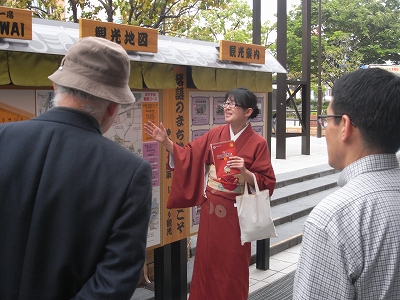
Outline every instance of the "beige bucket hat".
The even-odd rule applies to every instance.
[[[93,37],[86,37],[80,39],[69,48],[58,69],[53,74],[48,77],[51,81],[58,85],[79,90],[98,97],[120,104],[127,104],[134,103],[135,99],[128,85],[130,70],[130,63],[129,58],[125,50],[119,45],[103,38]]]

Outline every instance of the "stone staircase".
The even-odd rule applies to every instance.
[[[339,172],[333,169],[327,164],[276,175],[277,181],[275,191],[271,198],[271,214],[275,224],[278,237],[270,239],[270,256],[274,255],[289,248],[301,243],[302,235],[302,227],[308,215],[315,206],[324,198],[338,188],[337,183]],[[255,248],[255,241],[252,248]]]

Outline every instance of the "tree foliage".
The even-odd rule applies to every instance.
[[[249,5],[245,2],[238,0],[233,0],[225,7],[221,7],[217,9],[212,9],[202,10],[198,13],[193,21],[192,25],[186,28],[186,36],[193,39],[211,41],[215,42],[222,39],[248,43],[252,43],[252,11]],[[276,25],[270,25],[270,21],[266,21],[261,27],[261,40],[263,45],[267,46],[268,35],[276,28]]]
[[[13,8],[28,9],[32,11],[34,17],[44,19],[60,20],[62,15],[64,12],[64,6],[60,4],[57,0],[0,0],[0,6],[12,7]]]
[[[361,64],[365,64],[384,63],[389,60],[396,64],[400,63],[400,1],[396,0],[323,0],[322,5],[322,11],[324,31],[328,37],[336,32],[341,31],[349,35],[350,49],[359,51],[362,56]]]
[[[395,64],[400,63],[400,18],[400,2],[396,0],[321,0],[322,10],[322,32],[318,33],[318,0],[314,0],[312,4],[311,21],[311,41],[312,51],[311,68],[312,80],[316,80],[318,72],[318,35],[321,34],[322,56],[322,81],[331,87],[333,82],[343,74],[359,68],[363,65],[382,63],[389,61]],[[302,10],[300,5],[289,13],[287,21],[288,33],[287,44],[288,60],[288,77],[292,79],[301,79]]]
[[[190,21],[200,10],[224,7],[228,1],[224,0],[213,1],[211,0],[130,0],[99,0],[95,1],[83,0],[68,0],[70,6],[68,9],[71,13],[70,21],[77,22],[80,17],[92,19],[98,19],[105,14],[107,22],[115,22],[158,29],[161,34],[172,34],[175,32],[180,32],[182,27],[187,27],[186,23]],[[81,16],[79,16],[79,11],[81,11]]]
[[[65,11],[68,21],[77,22],[82,18],[127,24],[158,29],[160,34],[182,37],[187,37],[200,40],[213,41],[223,39],[252,43],[252,11],[247,3],[242,0],[136,0],[67,0]],[[34,11],[34,17],[62,20],[63,7],[57,6],[58,0],[0,0],[0,5],[4,5],[17,8],[30,9]],[[265,45],[268,37],[276,27],[267,21],[261,26],[261,39]]]

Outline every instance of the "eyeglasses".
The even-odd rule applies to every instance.
[[[319,115],[317,116],[318,122],[321,126],[321,127],[325,129],[326,128],[328,124],[327,120],[329,117],[336,118],[340,118],[344,116],[342,115],[333,114],[331,115]],[[358,127],[353,123],[350,119],[350,123],[355,127]]]
[[[222,107],[225,108],[229,107],[230,108],[232,109],[238,107],[242,107],[234,102],[231,102],[227,101],[223,103],[222,102]]]

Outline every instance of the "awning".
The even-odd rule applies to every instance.
[[[200,90],[203,83],[198,79],[207,74],[215,74],[215,70],[231,70],[236,72],[238,82],[248,82],[248,74],[255,72],[268,73],[286,73],[286,71],[272,55],[269,51],[266,51],[265,64],[261,65],[229,62],[219,60],[218,43],[198,41],[159,35],[158,46],[158,53],[128,52],[131,62],[131,75],[130,84],[132,88],[142,88],[142,77],[149,88],[162,88],[175,87],[174,78],[167,75],[173,72],[172,65],[193,66],[195,70],[193,80]],[[0,84],[10,84],[10,83],[33,86],[50,86],[51,82],[47,78],[59,65],[61,59],[70,47],[79,37],[79,24],[74,23],[39,19],[33,18],[33,29],[32,40],[0,39]],[[32,55],[30,59],[24,53],[55,55],[60,57],[49,59],[43,67],[37,59],[37,55]],[[208,89],[213,90],[226,85],[221,80],[218,85],[218,71],[215,76],[216,80],[212,86],[207,85]],[[266,78],[270,78],[270,74],[260,74],[254,76],[254,82],[260,82]],[[22,77],[30,77],[35,75],[26,84],[22,84]],[[158,87],[160,72],[162,70],[162,87]],[[163,64],[158,67],[151,64]],[[254,84],[255,91],[259,88]],[[156,80],[153,75],[158,75]]]

